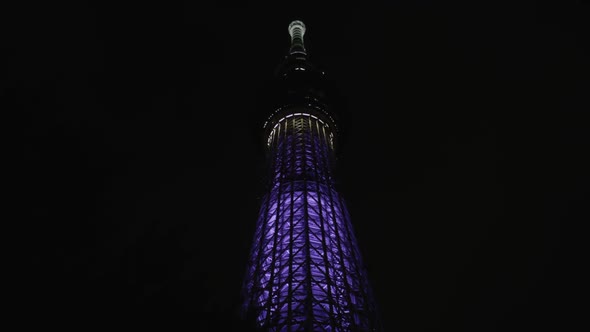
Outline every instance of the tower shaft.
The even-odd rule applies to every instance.
[[[269,171],[268,189],[262,201],[244,287],[245,295],[245,308],[261,331],[377,331],[374,309],[370,294],[370,290],[345,204],[335,188],[333,175],[335,128],[335,123],[327,111],[309,94],[304,93],[300,102],[290,103],[276,110],[266,123]]]

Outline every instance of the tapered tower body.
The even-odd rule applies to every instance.
[[[289,53],[277,71],[275,89],[279,102],[264,123],[264,132],[269,168],[267,194],[263,197],[244,285],[244,309],[261,331],[380,331],[370,290],[346,207],[335,187],[333,170],[338,132],[335,114],[326,99],[323,76],[308,60],[303,38],[307,29],[301,21],[294,21],[289,26],[291,45]]]

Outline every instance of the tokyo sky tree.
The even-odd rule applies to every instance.
[[[323,73],[315,68],[309,61],[304,43],[305,25],[300,21],[293,21],[288,28],[292,40],[289,53],[277,71],[275,88],[279,91],[279,101],[264,125],[265,140],[270,171],[267,192],[263,197],[244,285],[244,311],[250,316],[261,331],[379,331],[370,289],[345,204],[334,186],[333,169],[337,129],[334,114],[325,98]]]

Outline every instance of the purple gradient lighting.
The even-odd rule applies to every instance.
[[[316,104],[312,105],[306,103],[286,105],[272,115],[265,125],[267,129],[268,157],[270,168],[268,191],[262,201],[244,285],[244,311],[252,317],[261,331],[379,331],[369,287],[346,207],[334,186],[333,175],[335,124],[331,116]],[[304,25],[301,31],[297,20],[289,26],[290,31],[297,31],[293,38],[297,43],[297,49],[303,49],[303,39]],[[300,63],[293,68],[309,68],[308,62],[299,51],[296,55]]]

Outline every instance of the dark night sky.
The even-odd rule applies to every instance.
[[[244,331],[237,317],[239,293],[263,187],[264,157],[255,134],[255,119],[263,110],[263,88],[288,48],[287,24],[296,18],[308,24],[307,45],[312,61],[325,70],[345,98],[348,124],[339,157],[339,185],[347,203],[387,331],[568,331],[588,313],[579,306],[584,259],[578,253],[584,241],[576,226],[589,218],[583,200],[588,188],[589,125],[581,119],[589,108],[589,6],[571,3],[556,6],[528,1],[513,5],[440,3],[433,1],[405,1],[383,6],[317,8],[306,4],[251,8],[206,8],[196,0],[183,5],[110,7],[50,4],[15,11],[13,24],[3,32],[5,61],[0,93],[7,106],[3,112],[18,115],[16,146],[22,151],[15,177],[20,184],[15,196],[20,200],[16,252],[24,263],[17,273],[19,295],[13,304],[26,323],[73,327],[80,331],[121,320],[126,327],[181,324],[198,331]]]

